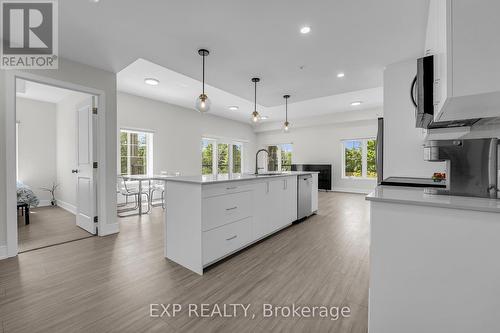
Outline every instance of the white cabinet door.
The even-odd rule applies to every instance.
[[[500,21],[497,16],[500,11],[500,0],[484,0],[479,3],[468,0],[431,0],[429,8],[425,53],[434,55],[434,121],[446,121],[500,116],[500,60],[500,41],[499,37]]]
[[[270,215],[270,222],[272,226],[272,232],[280,228],[285,225],[284,220],[285,220],[284,201],[285,191],[284,178],[280,178],[269,181],[268,204],[270,205],[269,209]]]
[[[284,208],[285,215],[283,223],[286,225],[291,223],[297,220],[297,177],[296,176],[292,177],[288,177],[284,179],[285,192],[284,197]]]
[[[269,182],[261,182],[253,184],[253,191],[255,207],[254,208],[253,221],[254,239],[258,239],[272,232],[273,228],[270,218],[273,208],[269,202]]]
[[[264,182],[254,184],[254,188],[253,192],[255,205],[255,210],[253,222],[255,239],[268,235],[277,230],[295,221],[297,216],[297,177],[281,177],[272,180],[268,180]]]

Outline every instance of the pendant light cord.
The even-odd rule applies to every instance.
[[[286,105],[286,122],[288,122],[287,113],[287,104],[288,98],[285,99]]]
[[[203,71],[202,76],[202,92],[204,96],[205,93],[204,88],[205,72],[205,56],[203,53],[202,60],[202,70],[203,68],[202,73]]]
[[[254,88],[254,111],[258,111],[256,109],[256,96],[257,86],[257,82],[253,82],[255,83]]]

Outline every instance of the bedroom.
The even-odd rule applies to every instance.
[[[18,217],[18,245],[20,253],[93,236],[92,234],[76,225],[77,203],[76,163],[77,155],[77,108],[91,98],[91,95],[25,80],[16,79],[16,158]]]

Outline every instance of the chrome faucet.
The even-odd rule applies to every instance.
[[[256,175],[260,174],[258,172],[259,169],[264,169],[262,168],[258,168],[258,157],[259,153],[264,151],[265,152],[266,152],[269,157],[269,153],[268,150],[264,149],[259,149],[261,150],[258,150],[256,154],[255,165],[255,175]]]

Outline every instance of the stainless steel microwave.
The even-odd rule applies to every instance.
[[[429,129],[438,128],[446,128],[470,126],[477,122],[479,119],[470,119],[449,121],[435,122],[434,119],[434,110],[435,106],[434,97],[434,88],[435,76],[434,78],[435,58],[432,54],[421,58],[417,59],[417,73],[411,85],[411,100],[415,108],[415,127]]]

